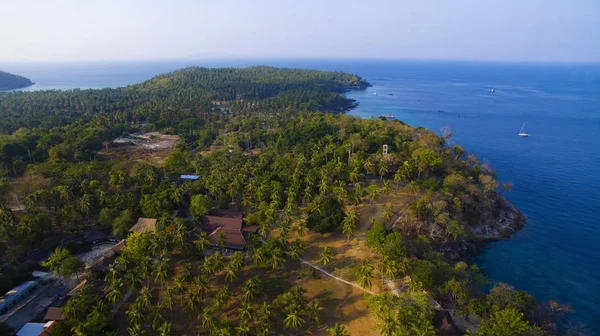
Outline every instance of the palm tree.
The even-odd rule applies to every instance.
[[[127,273],[126,277],[130,288],[133,290],[138,290],[142,288],[143,286],[143,278],[141,273],[136,271],[137,270],[131,270],[133,271]]]
[[[293,228],[296,233],[301,237],[305,235],[308,230],[307,226],[306,225],[306,221],[301,219],[297,221]]]
[[[114,264],[110,264],[106,271],[105,280],[105,281],[109,282],[112,284],[114,284],[116,280],[121,278],[121,274],[119,272],[115,267]]]
[[[168,336],[173,335],[172,328],[173,328],[173,324],[166,321],[156,330],[160,333],[160,336]]]
[[[296,239],[291,245],[289,249],[288,253],[292,260],[296,260],[300,258],[301,255],[305,248],[303,241],[299,239]]]
[[[386,163],[384,162],[386,161],[381,160],[379,163],[378,167],[378,171],[380,175],[381,179],[382,181],[383,179],[383,178],[388,172],[388,168]]]
[[[344,326],[338,323],[335,323],[335,326],[332,328],[327,329],[329,336],[346,336],[349,334],[347,334]]]
[[[132,324],[138,324],[141,322],[146,320],[146,315],[143,313],[141,308],[137,302],[135,302],[127,309],[126,314],[131,325]]]
[[[221,231],[218,234],[217,241],[217,245],[220,249],[224,249],[226,247],[227,235],[225,232]]]
[[[333,251],[328,247],[324,247],[319,255],[320,263],[324,265],[325,265],[332,261],[331,260],[333,256]]]
[[[145,334],[146,332],[140,328],[142,327],[137,323],[136,323],[127,329],[130,336],[140,336]]]
[[[113,303],[120,302],[123,298],[123,294],[120,288],[113,285],[110,290],[107,294],[106,296],[109,301],[109,302]]]
[[[147,287],[143,287],[140,292],[140,294],[137,299],[136,301],[141,309],[144,309],[150,306],[152,297],[151,290]]]
[[[347,213],[342,222],[342,231],[347,237],[347,242],[349,242],[351,236],[354,235],[355,229],[357,228],[359,221],[359,215],[358,210],[354,209]]]
[[[373,204],[377,198],[378,198],[380,193],[379,189],[376,184],[371,184],[367,189],[369,199],[371,200],[371,204]]]
[[[247,321],[251,318],[252,314],[252,309],[250,303],[249,303],[245,301],[240,304],[240,306],[237,311],[239,320],[243,321]]]
[[[170,259],[168,258],[164,258],[158,262],[156,268],[154,272],[155,276],[155,281],[161,283],[161,292],[164,288],[164,284],[167,280],[170,273],[170,266],[171,268]]]
[[[237,335],[240,336],[245,336],[250,335],[251,328],[250,327],[248,324],[248,322],[244,320],[241,320],[238,326],[237,328],[236,326]]]
[[[214,308],[212,307],[208,307],[204,309],[202,313],[201,320],[202,327],[206,328],[210,330],[214,328],[216,324],[216,318],[212,315],[214,315]]]
[[[391,206],[387,205],[383,210],[380,216],[383,219],[387,221],[389,221],[393,216],[393,215],[392,211]]]
[[[201,305],[201,296],[198,290],[194,288],[191,289],[191,290],[186,293],[184,300],[184,307],[183,307],[185,312],[190,315],[196,314],[200,309]]]
[[[225,280],[230,283],[234,281],[238,278],[236,271],[232,266],[231,264],[228,264],[225,269]]]
[[[224,259],[221,253],[217,251],[213,256],[214,266],[215,271],[217,272],[221,271],[224,267],[225,266]]]
[[[354,183],[358,182],[362,174],[360,174],[358,167],[352,170],[349,175],[350,182]]]
[[[280,248],[274,248],[271,254],[270,262],[272,266],[272,269],[275,270],[281,268],[285,262],[285,258],[283,257],[283,253]]]
[[[170,310],[172,315],[172,313],[175,304],[174,299],[174,291],[172,287],[168,287],[165,291],[161,299],[160,304],[164,307]]]
[[[220,309],[227,305],[231,299],[231,293],[228,285],[224,285],[222,289],[217,292],[215,296],[215,305]]]
[[[390,187],[391,183],[390,180],[387,179],[383,181],[383,185],[381,189],[381,193],[385,195],[389,195],[390,193]]]
[[[363,164],[363,168],[364,168],[367,174],[367,178],[368,177],[370,172],[372,173],[374,168],[374,166],[372,162],[371,161],[370,157],[366,159]]]
[[[243,266],[244,262],[244,254],[243,254],[239,251],[235,251],[229,263],[233,269],[238,270]]]
[[[373,266],[370,260],[367,259],[362,261],[357,270],[356,273],[358,277],[358,282],[361,287],[366,288],[371,288],[372,284],[371,285],[371,280],[373,276]]]
[[[398,270],[398,266],[396,261],[388,257],[384,256],[380,263],[379,264],[379,272],[381,273],[382,277],[382,284],[384,280],[384,277],[389,277],[387,278],[392,279],[394,277]]]
[[[302,311],[297,303],[294,303],[286,309],[288,312],[286,317],[283,321],[287,329],[298,328],[305,324],[305,320],[302,317],[304,311]]]
[[[208,234],[205,232],[200,232],[197,239],[193,242],[194,246],[195,246],[199,253],[203,253],[209,246],[210,243],[208,238]]]
[[[314,300],[307,304],[306,310],[312,324],[317,325],[320,323],[320,318],[319,314],[324,308],[320,306],[319,302],[316,300]]]
[[[163,308],[161,304],[159,302],[159,304],[153,307],[152,307],[151,311],[152,319],[152,328],[157,331],[167,322],[163,316]]]
[[[263,302],[259,309],[258,314],[258,320],[262,323],[269,322],[269,324],[273,314],[273,313],[270,305],[265,302]]]
[[[243,295],[243,299],[249,302],[250,301],[254,298],[255,294],[260,290],[259,285],[260,287],[260,278],[257,276],[253,276],[253,277],[245,281],[244,285],[243,285],[242,289],[244,293]]]
[[[205,276],[201,275],[194,278],[193,283],[203,298],[209,289],[209,285],[208,281]]]

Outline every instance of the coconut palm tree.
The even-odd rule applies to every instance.
[[[196,314],[200,309],[201,305],[201,300],[202,298],[199,291],[195,288],[193,288],[187,292],[184,298],[184,307],[183,305],[184,310],[187,314],[192,315]]]
[[[114,284],[117,279],[121,279],[122,275],[120,273],[116,268],[114,264],[110,264],[106,271],[105,280],[105,281],[109,282],[114,285]]]
[[[292,303],[287,309],[287,315],[283,321],[286,328],[291,329],[300,327],[306,323],[302,316],[304,312],[297,303]]]
[[[260,288],[260,278],[257,276],[255,276],[251,278],[247,280],[246,280],[242,288],[243,292],[243,299],[249,302],[253,299],[255,295],[259,292]]]
[[[220,249],[224,249],[226,247],[227,235],[225,232],[221,231],[218,233],[217,240],[217,245]]]
[[[296,239],[291,245],[289,249],[288,254],[291,258],[292,260],[296,260],[300,258],[301,255],[305,248],[305,246],[302,240],[298,239]]]
[[[381,273],[382,279],[382,284],[384,280],[384,277],[389,277],[387,278],[392,279],[398,271],[398,266],[396,261],[391,258],[384,256],[380,263],[379,264],[379,272]]]
[[[161,285],[161,292],[164,287],[164,285],[168,278],[171,270],[170,271],[171,266],[170,259],[168,258],[164,258],[158,262],[154,271],[155,279],[155,281],[159,282]]]
[[[281,249],[277,247],[273,249],[272,253],[270,253],[270,256],[269,261],[272,265],[272,269],[275,270],[281,268],[285,262],[285,258],[283,257],[283,253]]]
[[[151,308],[152,324],[152,328],[157,331],[159,331],[162,326],[167,322],[164,317],[163,314],[163,307],[160,303]]]
[[[134,324],[130,327],[127,329],[130,336],[141,336],[147,333],[143,330],[142,330],[140,325],[136,323],[137,324]]]
[[[258,311],[258,318],[259,322],[264,323],[268,323],[270,324],[271,319],[273,315],[272,309],[270,305],[265,302],[263,302]]]
[[[324,247],[321,252],[319,256],[320,263],[324,265],[325,265],[332,261],[331,260],[333,256],[333,251],[328,247]]]
[[[249,321],[251,317],[253,312],[250,303],[243,301],[240,305],[238,309],[237,308],[238,316],[239,320],[244,321]]]
[[[236,270],[233,268],[231,264],[228,264],[225,268],[225,280],[229,283],[233,282],[234,281],[238,278]]]
[[[245,258],[243,253],[239,251],[235,251],[237,252],[234,252],[232,257],[229,263],[234,269],[239,270],[244,264],[244,262]]]
[[[200,232],[197,239],[193,242],[194,246],[195,246],[199,253],[203,253],[209,247],[209,243],[208,234],[205,232]]]
[[[347,334],[344,326],[338,323],[335,323],[334,327],[332,328],[327,329],[329,336],[348,336],[348,334]]]
[[[359,222],[359,214],[357,210],[353,209],[348,212],[344,218],[342,222],[342,231],[347,237],[347,242],[349,242],[351,236],[353,236]]]
[[[393,216],[393,215],[392,211],[391,206],[387,205],[383,210],[380,216],[383,219],[387,221],[389,221]]]
[[[357,280],[360,286],[364,288],[371,288],[372,285],[371,280],[373,276],[373,266],[370,260],[367,259],[362,261],[358,268],[356,272],[357,277],[358,275],[358,280]]]
[[[312,300],[314,301],[309,302],[306,307],[306,312],[312,324],[317,325],[320,323],[320,312],[324,309],[319,303],[317,300]]]
[[[201,320],[202,327],[206,328],[210,330],[214,328],[216,324],[217,320],[216,319],[213,315],[214,315],[215,309],[212,307],[207,307],[202,311]]]
[[[228,285],[224,285],[222,289],[217,292],[215,296],[215,305],[220,309],[221,309],[230,302],[231,298],[231,293]]]
[[[115,286],[113,285],[108,293],[107,292],[106,298],[107,298],[109,302],[114,303],[120,302],[123,298],[123,294],[120,288],[120,287]]]
[[[250,335],[251,329],[247,321],[241,320],[239,324],[236,328],[237,334],[239,336],[246,336]]]
[[[130,323],[136,325],[146,320],[146,316],[143,312],[138,302],[135,302],[127,309],[126,314]]]
[[[139,304],[140,308],[144,309],[150,306],[152,297],[151,290],[147,287],[143,287],[140,292],[140,294],[135,302],[139,302]]]
[[[160,336],[169,336],[174,335],[173,330],[172,332],[173,326],[173,324],[166,321],[158,328],[157,332],[158,331]]]
[[[194,284],[201,295],[204,298],[209,289],[209,283],[205,276],[201,275],[194,278],[193,281]]]
[[[217,272],[221,271],[224,267],[225,266],[224,259],[221,253],[217,251],[213,256],[214,266],[215,271]]]

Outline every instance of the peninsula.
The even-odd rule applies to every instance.
[[[0,70],[0,91],[4,91],[24,88],[30,86],[34,84],[31,80],[22,76],[11,74]]]
[[[481,290],[486,280],[480,269],[463,261],[466,249],[474,241],[505,238],[524,224],[523,215],[500,195],[509,187],[498,182],[494,170],[450,141],[451,134],[441,137],[426,129],[410,127],[400,121],[366,120],[338,113],[354,104],[340,93],[369,86],[369,82],[355,74],[262,67],[239,68],[187,68],[121,89],[18,92],[0,93],[0,160],[5,178],[0,181],[0,259],[7,263],[0,271],[2,293],[29,279],[32,270],[43,266],[71,282],[86,281],[53,307],[62,309],[64,320],[57,323],[52,335],[196,334],[239,335],[299,334],[340,335],[434,335],[439,334],[518,335],[556,332],[558,316],[524,292],[499,283],[489,291]]]

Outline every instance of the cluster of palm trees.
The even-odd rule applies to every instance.
[[[249,256],[238,251],[226,256],[217,251],[200,258],[208,249],[208,237],[201,233],[193,243],[196,250],[195,257],[182,264],[179,272],[175,272],[172,257],[187,244],[178,237],[177,230],[169,229],[150,234],[134,234],[128,238],[126,247],[115,263],[105,270],[105,279],[110,285],[105,299],[116,306],[124,301],[126,293],[131,292],[135,300],[125,304],[129,326],[126,331],[131,335],[142,335],[151,329],[161,335],[173,335],[176,329],[172,315],[180,310],[201,326],[200,330],[216,335],[270,335],[277,330],[310,328],[320,322],[319,313],[322,309],[317,300],[307,300],[304,288],[297,287],[270,300],[259,302],[260,297],[267,299],[272,293],[264,285],[260,275],[247,276],[247,272],[264,274],[265,270],[277,271],[289,260],[299,257],[305,247],[300,239],[290,243],[271,237],[260,246],[250,249]],[[198,267],[193,266],[201,261]]]

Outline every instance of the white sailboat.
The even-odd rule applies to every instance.
[[[518,135],[521,137],[529,137],[529,134],[525,132],[525,127],[526,123],[525,122],[520,130]]]

